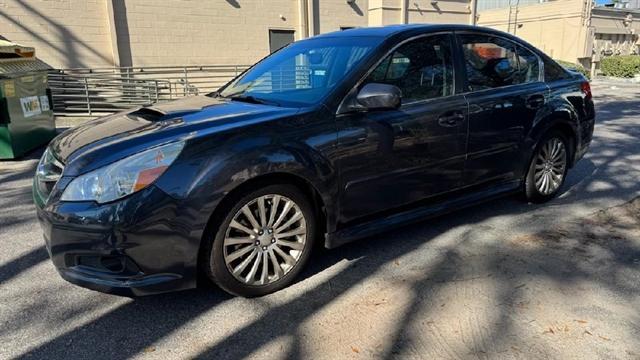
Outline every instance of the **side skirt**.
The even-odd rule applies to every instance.
[[[405,211],[385,217],[369,221],[348,227],[325,235],[325,247],[331,249],[353,241],[367,237],[399,227],[411,224],[448,213],[517,192],[520,188],[522,184],[520,180],[516,180],[496,185],[490,188],[456,197],[433,204],[428,205]]]

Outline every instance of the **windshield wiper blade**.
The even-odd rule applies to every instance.
[[[235,101],[240,101],[250,103],[258,104],[271,105],[280,106],[278,103],[270,100],[260,99],[262,98],[257,98],[251,95],[232,95],[230,96],[224,97]]]

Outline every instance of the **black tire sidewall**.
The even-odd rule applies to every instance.
[[[527,175],[525,179],[525,196],[528,201],[535,203],[542,203],[548,201],[556,196],[562,188],[566,179],[568,170],[570,150],[568,146],[568,141],[562,133],[558,131],[551,131],[541,139],[537,145],[529,164]],[[565,164],[564,171],[560,186],[550,194],[546,195],[540,193],[535,185],[535,165],[537,157],[542,147],[552,138],[558,138],[563,144],[565,148]]]
[[[211,280],[224,290],[232,294],[245,297],[253,297],[265,295],[279,290],[291,284],[302,270],[310,257],[316,239],[316,217],[312,206],[307,196],[295,186],[286,184],[275,184],[244,192],[235,196],[228,207],[224,210],[221,219],[205,236],[211,236],[215,232],[212,243],[208,247],[205,270]],[[291,270],[280,279],[273,283],[262,286],[252,286],[244,284],[237,280],[229,271],[224,260],[223,244],[227,229],[235,214],[247,203],[254,199],[267,194],[275,194],[284,196],[295,202],[301,210],[305,218],[307,230],[306,244],[298,261]]]

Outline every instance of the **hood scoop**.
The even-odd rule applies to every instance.
[[[165,113],[153,108],[144,107],[139,109],[128,114],[128,116],[153,122],[160,120],[167,114]]]
[[[220,102],[209,97],[203,96],[192,96],[173,101],[161,103],[157,103],[152,105],[143,107],[127,115],[132,118],[142,119],[154,122],[168,120],[194,113],[201,111],[203,108],[218,104],[220,104]]]

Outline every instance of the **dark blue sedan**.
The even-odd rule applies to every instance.
[[[593,134],[594,110],[589,84],[583,76],[566,70],[531,45],[506,33],[476,27],[449,25],[411,25],[347,30],[296,42],[267,57],[215,93],[140,108],[98,119],[62,133],[49,145],[38,166],[34,181],[34,197],[49,254],[63,279],[95,290],[126,295],[141,295],[196,287],[198,278],[212,281],[228,292],[243,296],[261,296],[291,284],[311,257],[314,246],[333,247],[389,229],[501,195],[520,191],[529,202],[545,202],[559,193],[568,170],[585,154]]]

